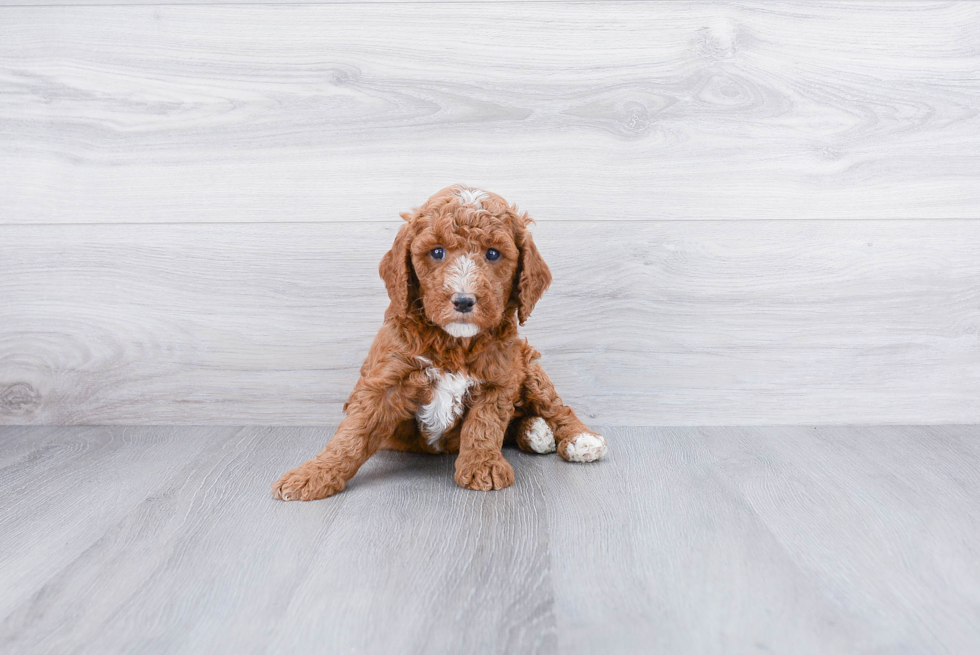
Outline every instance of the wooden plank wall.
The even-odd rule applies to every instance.
[[[980,411],[980,2],[536,2],[98,5],[0,0],[0,423],[83,423],[292,424],[335,423],[387,300],[375,269],[405,211],[445,185],[460,181],[498,191],[537,219],[536,237],[557,279],[526,328],[565,398],[594,424],[974,423]]]

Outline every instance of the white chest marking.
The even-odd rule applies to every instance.
[[[434,368],[428,368],[427,373],[433,382],[431,402],[419,408],[416,415],[418,426],[431,447],[438,448],[444,433],[456,424],[463,412],[466,394],[478,381],[461,373],[450,373]]]

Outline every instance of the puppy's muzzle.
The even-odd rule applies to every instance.
[[[458,293],[453,295],[452,302],[456,311],[460,313],[468,313],[472,312],[476,302],[475,296],[471,294],[462,294]]]

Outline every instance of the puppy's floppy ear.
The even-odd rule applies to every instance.
[[[550,271],[540,254],[526,225],[531,222],[526,216],[521,217],[517,234],[517,244],[519,248],[519,257],[516,278],[515,291],[517,302],[519,324],[523,325],[529,316],[534,306],[549,286],[552,280]]]
[[[401,217],[407,221],[398,231],[391,249],[383,257],[379,266],[379,273],[385,284],[389,298],[391,302],[390,307],[396,315],[407,316],[417,296],[415,289],[417,282],[412,264],[410,247],[414,232],[412,224],[413,215],[403,213]]]

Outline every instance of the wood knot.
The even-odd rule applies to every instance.
[[[730,22],[722,20],[714,22],[710,25],[699,29],[694,43],[695,51],[703,58],[716,61],[720,60],[731,59],[736,56],[738,49],[738,37],[736,27]]]
[[[648,132],[652,121],[647,108],[644,104],[634,101],[629,101],[624,104],[623,109],[625,114],[623,122],[623,131],[626,136],[643,136]]]
[[[0,414],[11,416],[22,416],[33,414],[41,404],[41,395],[33,386],[25,382],[17,382],[0,389]]]

